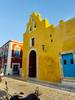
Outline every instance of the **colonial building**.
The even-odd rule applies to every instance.
[[[0,48],[0,66],[3,71],[5,75],[20,75],[21,74],[22,62],[22,50],[23,46],[22,48],[23,44],[23,43],[17,41],[11,40],[6,43],[1,47]]]
[[[56,26],[49,24],[47,19],[42,20],[41,16],[37,13],[33,13],[30,17],[29,21],[27,25],[26,32],[24,34],[23,49],[23,53],[22,76],[25,79],[31,78],[44,81],[53,82],[57,83],[58,82],[62,82],[60,81],[66,78],[75,78],[75,55],[74,57],[75,53],[74,49],[75,47],[75,18],[71,19],[72,20],[64,21],[62,20],[60,21],[58,26]]]

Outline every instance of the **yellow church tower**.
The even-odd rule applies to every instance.
[[[61,20],[60,19],[59,24],[60,25],[56,26],[49,24],[47,19],[42,20],[41,16],[37,13],[33,13],[30,17],[29,21],[27,25],[26,32],[24,34],[23,39],[24,37],[23,44],[23,53],[22,70],[22,76],[25,80],[26,79],[30,78],[42,81],[57,83],[62,81],[64,79],[75,79],[75,18],[73,18],[69,20],[65,21]]]
[[[24,37],[23,44],[23,54],[22,71],[22,77],[25,79],[32,78],[38,80],[46,81],[51,82],[56,82],[56,83],[61,81],[62,77],[61,74],[61,70],[59,62],[59,55],[60,55],[59,51],[61,51],[61,45],[62,39],[60,39],[60,37],[63,38],[62,35],[63,37],[62,33],[61,35],[59,35],[60,33],[60,29],[58,29],[58,27],[49,24],[47,19],[42,20],[41,16],[37,13],[33,13],[30,17],[29,22],[28,21],[26,32],[24,34],[23,39]],[[60,24],[62,23],[63,25],[63,21],[61,21]],[[60,26],[62,26],[61,24]]]

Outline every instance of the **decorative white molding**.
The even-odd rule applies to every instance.
[[[38,77],[38,54],[36,50],[36,49],[33,48],[29,50],[27,57],[27,67],[26,65],[27,69],[27,74],[26,79],[30,77],[28,75],[29,73],[29,55],[32,50],[34,50],[36,53],[36,80]]]

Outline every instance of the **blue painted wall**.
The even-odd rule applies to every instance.
[[[63,72],[64,77],[70,77],[74,78],[75,76],[75,67],[73,55],[72,53],[67,53],[69,54],[63,54],[62,56],[62,60]]]

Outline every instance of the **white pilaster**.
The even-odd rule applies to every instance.
[[[8,51],[7,64],[6,75],[11,74],[12,74],[11,63],[12,50],[12,42],[10,40],[9,45]]]

